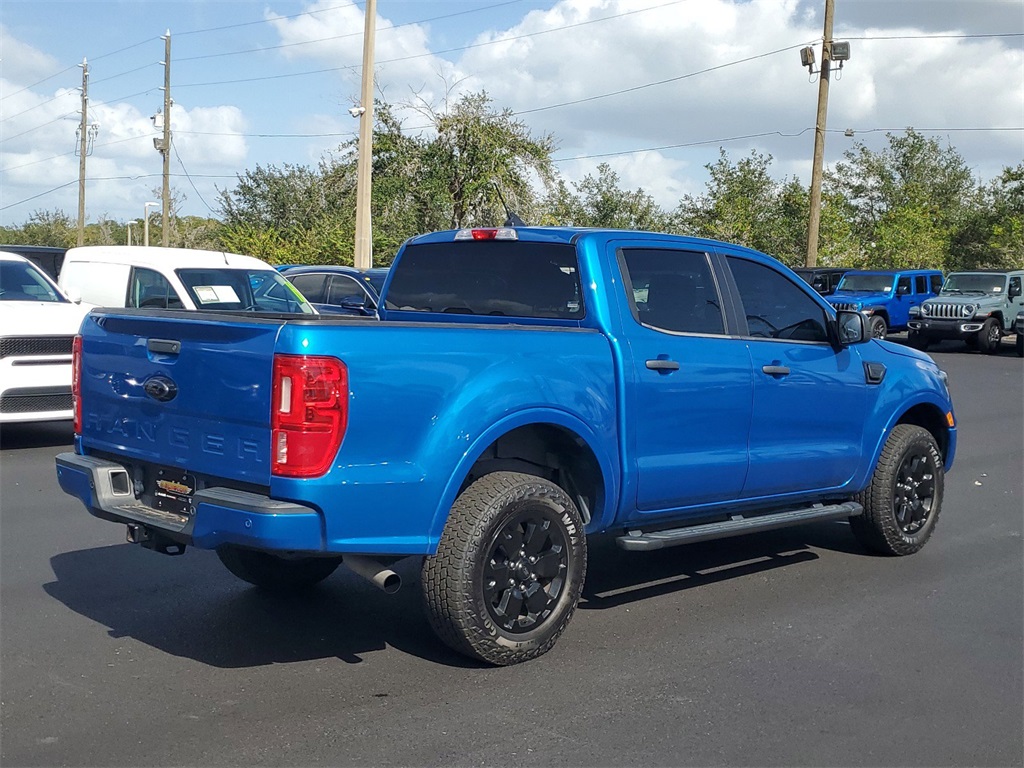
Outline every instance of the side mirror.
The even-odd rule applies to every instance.
[[[72,303],[79,304],[82,302],[82,295],[79,288],[73,286],[65,289],[64,293]]]
[[[864,316],[858,312],[846,310],[838,310],[835,324],[835,340],[838,347],[845,347],[865,342],[868,337]]]
[[[896,296],[901,297],[907,295],[912,291],[909,286],[897,286]]]
[[[1022,295],[1022,291],[1020,286],[1015,285],[1011,285],[1008,295],[1010,299],[1012,299]]]
[[[343,308],[347,310],[362,310],[366,308],[366,297],[348,296],[341,300],[340,305]]]

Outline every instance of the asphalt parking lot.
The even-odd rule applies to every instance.
[[[642,554],[621,552],[607,539],[592,540],[584,602],[555,650],[538,660],[511,668],[486,668],[453,654],[434,638],[420,609],[416,565],[400,564],[406,586],[394,597],[376,591],[343,569],[305,597],[268,597],[230,576],[213,553],[189,549],[183,557],[166,557],[123,543],[124,528],[94,519],[56,486],[52,457],[70,445],[69,424],[4,428],[0,443],[0,764],[13,765],[607,765],[1007,766],[1022,764],[1024,617],[1024,364],[1005,339],[1001,355],[986,357],[949,342],[930,352],[948,372],[959,419],[959,450],[935,536],[922,552],[906,559],[879,558],[862,552],[842,522]]]

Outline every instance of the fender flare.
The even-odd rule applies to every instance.
[[[561,410],[548,408],[529,408],[509,414],[482,432],[463,454],[452,472],[432,517],[428,538],[430,552],[435,553],[452,505],[465,479],[476,462],[487,448],[504,435],[524,426],[549,424],[567,429],[581,438],[596,458],[603,480],[605,501],[604,509],[592,511],[591,529],[600,529],[607,525],[605,517],[616,509],[620,485],[617,464],[606,452],[597,448],[600,442],[592,429],[584,422],[573,414]]]
[[[870,462],[860,486],[865,487],[869,481],[878,463],[886,441],[894,428],[909,411],[920,405],[927,405],[933,407],[939,415],[944,415],[946,410],[943,404],[932,398],[922,395],[904,404],[902,409],[897,412],[893,412],[887,420],[873,448]],[[944,457],[945,469],[949,469],[955,454],[956,442],[956,427],[946,427],[948,442]]]

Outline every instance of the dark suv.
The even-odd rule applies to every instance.
[[[830,295],[834,293],[839,283],[848,270],[844,268],[798,268],[794,270],[801,278],[815,289],[820,295]]]

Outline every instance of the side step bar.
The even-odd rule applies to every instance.
[[[630,530],[627,535],[617,537],[616,542],[620,548],[632,551],[650,551],[674,546],[773,530],[807,523],[839,519],[860,515],[863,511],[863,506],[854,501],[828,505],[817,504],[810,507],[748,517],[734,515],[729,520],[645,533],[641,530]]]

